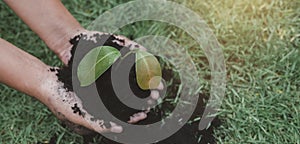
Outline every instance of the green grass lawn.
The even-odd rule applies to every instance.
[[[300,0],[222,0],[212,0],[208,1],[202,0],[175,0],[178,2],[195,11],[207,22],[222,45],[226,61],[227,71],[227,86],[226,95],[219,113],[222,124],[214,133],[218,143],[300,143]],[[59,143],[77,143],[82,141],[81,137],[72,133],[60,126],[59,122],[44,105],[32,98],[0,84],[0,143],[36,143],[37,141],[46,142],[56,133]],[[40,59],[47,64],[57,66],[61,65],[57,58],[33,32],[1,1],[0,6],[0,37],[5,39]],[[199,72],[201,80],[206,81],[204,91],[209,91],[209,81],[207,77],[210,71],[202,51],[195,51],[197,45],[179,29],[159,22],[147,21],[124,27],[119,33],[134,38],[150,34],[169,36],[177,42],[186,47],[192,55],[196,64],[200,65]],[[126,0],[99,0],[91,2],[80,0],[71,1],[63,0],[63,2],[78,21],[85,27],[106,10],[126,2]]]

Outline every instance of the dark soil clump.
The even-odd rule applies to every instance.
[[[114,42],[116,40],[120,42],[125,42],[112,35],[102,35],[96,34],[92,36],[97,39],[97,44],[87,38],[89,38],[85,35],[81,34],[70,40],[70,43],[74,45],[71,52],[73,54],[68,67],[64,67],[58,71],[57,77],[58,75],[59,80],[63,82],[66,89],[70,91],[74,91],[83,101],[84,108],[92,114],[101,113],[101,109],[96,112],[89,106],[91,101],[97,101],[92,99],[94,97],[87,96],[83,93],[76,91],[77,87],[73,85],[79,82],[74,78],[72,84],[72,72],[75,74],[72,67],[77,69],[79,62],[85,54],[95,47],[104,45],[105,46],[111,46],[121,50],[123,47]],[[128,107],[119,100],[114,91],[111,76],[112,67],[110,68],[95,82],[98,93],[106,108],[117,118],[125,122],[128,121],[131,115],[141,111]],[[210,143],[215,143],[215,139],[213,135],[213,128],[220,126],[220,121],[216,118],[208,129],[200,131],[198,129],[199,120],[185,124],[180,130],[170,137],[156,144],[187,144]],[[151,124],[159,121],[166,116],[168,112],[172,112],[176,105],[169,101],[163,101],[160,106],[152,109],[148,114],[148,118],[136,124],[141,125]],[[164,67],[162,72],[164,80],[168,82],[172,81],[172,85],[168,87],[166,92],[167,96],[165,99],[175,99],[176,94],[180,84],[180,80],[177,73],[170,68]],[[137,97],[143,98],[150,96],[150,90],[143,90],[139,88],[136,81],[134,64],[129,73],[129,80],[130,88]],[[205,106],[204,100],[208,98],[205,94],[199,94],[199,98],[196,110],[194,112],[190,120],[193,120],[198,117],[202,117]],[[116,63],[121,67],[128,66],[125,64],[134,61],[134,54],[127,56],[123,61],[118,60]],[[95,134],[92,132],[78,132],[82,135],[84,135],[84,142],[87,143],[91,142]],[[101,137],[101,140],[96,143],[105,144],[119,144],[104,137]],[[80,109],[75,104],[72,108],[75,113],[81,113]],[[128,50],[121,51],[122,56],[128,52],[130,48],[123,48]],[[75,49],[78,54],[78,60],[74,60]],[[122,76],[122,71],[117,68],[116,70],[120,75],[120,80]],[[78,88],[84,91],[89,91],[89,86],[84,88]],[[133,97],[129,94],[124,93],[124,97],[128,98]],[[87,131],[84,127],[81,131]],[[109,118],[103,120],[108,122]],[[200,136],[201,138],[200,142],[198,142]],[[95,118],[99,118],[96,115]],[[162,61],[162,59],[158,58]]]

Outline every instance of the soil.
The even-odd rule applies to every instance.
[[[140,111],[128,107],[121,102],[119,100],[113,90],[111,79],[111,67],[95,82],[99,95],[105,106],[113,115],[124,122],[128,121],[129,116]],[[199,121],[194,122],[184,125],[180,130],[170,137],[156,144],[182,144],[215,143],[215,139],[213,135],[213,130],[221,124],[220,120],[216,117],[208,129],[200,131],[198,129]],[[103,45],[115,47],[120,51],[123,47],[113,42],[114,40],[123,41],[111,35],[102,35],[96,34],[92,36],[96,38],[97,42],[98,43],[88,40],[88,36],[81,34],[70,40],[70,43],[74,45],[71,52],[73,56],[76,49],[81,48],[79,56],[79,60],[89,51],[93,48]],[[171,103],[170,101],[164,101],[160,106],[153,109],[148,113],[148,118],[136,124],[141,125],[155,123],[165,117],[167,113],[173,110],[176,105]],[[168,82],[172,81],[172,84],[168,88],[166,93],[167,95],[165,99],[175,99],[180,81],[177,73],[168,67],[163,67],[162,75],[165,81]],[[65,124],[73,129],[84,137],[84,143],[88,143],[92,141],[93,137],[99,137],[99,144],[119,144],[99,135],[82,127],[73,124],[69,122],[65,122]],[[72,65],[76,67],[79,62],[74,61],[72,57],[67,67],[62,68],[57,75],[64,84],[65,88],[70,91],[73,91],[72,76]],[[136,83],[134,65],[130,71],[129,77],[130,87],[136,96],[144,98],[149,96],[150,92],[149,90],[141,90]],[[190,120],[193,120],[197,117],[201,117],[205,107],[206,106],[204,102],[208,97],[204,94],[199,94],[199,99],[196,110],[194,112]],[[128,56],[125,60],[117,61],[121,66],[126,66],[126,61],[134,60],[134,54]],[[89,103],[84,101],[85,98],[80,97],[82,95],[77,93],[79,97],[83,99],[84,107],[88,107]],[[80,111],[76,105],[71,108],[80,114]],[[120,53],[123,55],[129,51],[127,51]],[[197,142],[199,137],[201,137],[201,141]],[[124,94],[124,96],[131,97]],[[157,58],[162,61],[158,56]]]

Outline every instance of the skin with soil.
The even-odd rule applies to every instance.
[[[59,81],[64,82],[64,88],[69,91],[73,91],[72,74],[72,66],[77,68],[79,61],[74,61],[73,56],[77,48],[84,46],[84,49],[80,48],[79,60],[81,60],[83,56],[93,48],[104,45],[105,46],[111,46],[119,50],[123,48],[115,41],[123,42],[114,35],[106,34],[96,34],[89,36],[82,34],[80,34],[69,41],[73,46],[71,52],[72,57],[68,64],[68,67],[66,66],[61,69],[59,69],[57,74]],[[111,80],[111,67],[95,81],[99,95],[105,106],[114,116],[127,123],[129,117],[133,114],[141,111],[130,108],[122,103],[118,98],[114,92]],[[215,119],[207,130],[198,131],[198,125],[199,121],[184,125],[180,130],[170,137],[156,144],[179,144],[216,143],[213,134],[213,129],[220,124],[220,120]],[[135,124],[144,125],[154,123],[160,120],[166,116],[166,114],[174,109],[176,105],[166,101],[163,101],[160,108],[152,108],[147,115],[147,118]],[[164,67],[162,69],[163,78],[166,82],[173,81],[171,86],[168,87],[166,92],[167,96],[164,98],[175,99],[180,81],[177,73],[170,68]],[[149,97],[150,93],[150,90],[141,90],[137,84],[136,79],[135,69],[133,65],[130,71],[129,78],[130,87],[134,94],[141,98]],[[81,126],[76,125],[68,121],[64,121],[64,124],[72,129],[76,132],[84,136],[85,143],[88,143],[93,137],[97,135],[96,133]],[[204,101],[207,97],[203,94],[199,94],[199,99],[197,107],[190,120],[192,120],[197,117],[201,117],[205,107]],[[84,116],[84,115],[75,103],[71,108],[73,112],[79,115]],[[103,137],[100,143],[115,144],[119,144],[104,137]],[[123,55],[126,54],[132,46],[125,48],[126,50],[120,53]],[[125,58],[131,60],[135,58],[134,53]],[[104,119],[104,125],[109,127],[108,119]],[[83,107],[87,107],[90,103],[85,103],[83,99]],[[118,60],[117,62],[124,66],[123,61]],[[199,143],[198,139],[201,135],[203,137]],[[131,98],[125,94],[126,98]],[[127,130],[125,126],[123,130]]]

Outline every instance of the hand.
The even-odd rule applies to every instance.
[[[59,69],[49,67],[37,59],[21,51],[21,53],[16,47],[8,49],[0,49],[4,56],[0,57],[3,60],[1,64],[4,68],[1,72],[0,81],[2,81],[6,84],[38,99],[49,107],[54,114],[60,118],[85,127],[98,132],[121,132],[122,128],[114,123],[112,122],[104,122],[101,120],[96,120],[92,121],[93,116],[82,108],[82,102],[74,92],[66,89],[65,86],[65,82],[59,80],[58,73]],[[34,0],[18,1],[5,0],[5,3],[14,10],[17,15],[42,39],[53,52],[57,54],[64,64],[71,67],[72,57],[71,51],[74,47],[76,42],[76,38],[82,38],[86,37],[91,43],[96,40],[97,36],[109,35],[98,32],[91,32],[84,30],[73,16],[67,10],[60,1],[38,1]],[[132,50],[136,48],[146,49],[122,36],[112,36],[108,42],[116,46],[122,47],[124,46]],[[147,111],[142,111],[128,118],[128,123],[134,123],[146,118]],[[152,90],[150,94],[154,101],[159,97],[157,90]],[[163,89],[162,83],[157,89],[159,90]],[[76,35],[81,35],[84,37],[76,37]],[[73,37],[72,41],[68,42],[68,40]],[[4,63],[4,61],[8,61],[12,63]]]
[[[55,68],[51,68],[50,73],[51,77],[48,78],[52,81],[51,86],[52,91],[50,92],[53,96],[49,97],[49,105],[47,105],[54,113],[56,116],[64,121],[72,122],[85,127],[89,129],[93,130],[99,133],[106,132],[111,132],[118,133],[122,132],[122,127],[111,121],[105,121],[100,119],[96,120],[87,110],[85,110],[82,102],[80,98],[74,93],[72,85],[72,71],[73,57],[75,49],[79,50],[78,49],[78,43],[82,42],[85,50],[87,48],[87,52],[93,48],[103,45],[113,46],[119,50],[124,47],[129,50],[128,51],[136,49],[146,50],[144,47],[130,40],[123,36],[114,35],[110,34],[92,31],[81,31],[73,37],[70,41],[71,46],[67,48],[63,51],[61,51],[60,58],[67,66],[62,69]],[[154,103],[159,97],[159,92],[165,88],[161,82],[157,89],[150,90],[148,94],[150,95],[149,105],[147,109],[143,111],[135,112],[126,118],[128,123],[136,123],[146,118],[148,113],[150,109],[150,105]],[[98,81],[97,79],[99,85],[111,85],[110,75],[106,75],[111,72],[106,72],[107,74],[102,75]],[[110,90],[113,92],[104,92],[108,95],[114,95],[113,89]],[[76,132],[81,133],[79,132],[83,130],[76,127],[74,127]],[[113,101],[111,97],[107,98],[108,102]],[[117,114],[121,115],[120,110],[119,109]],[[89,97],[88,95],[83,97]]]

